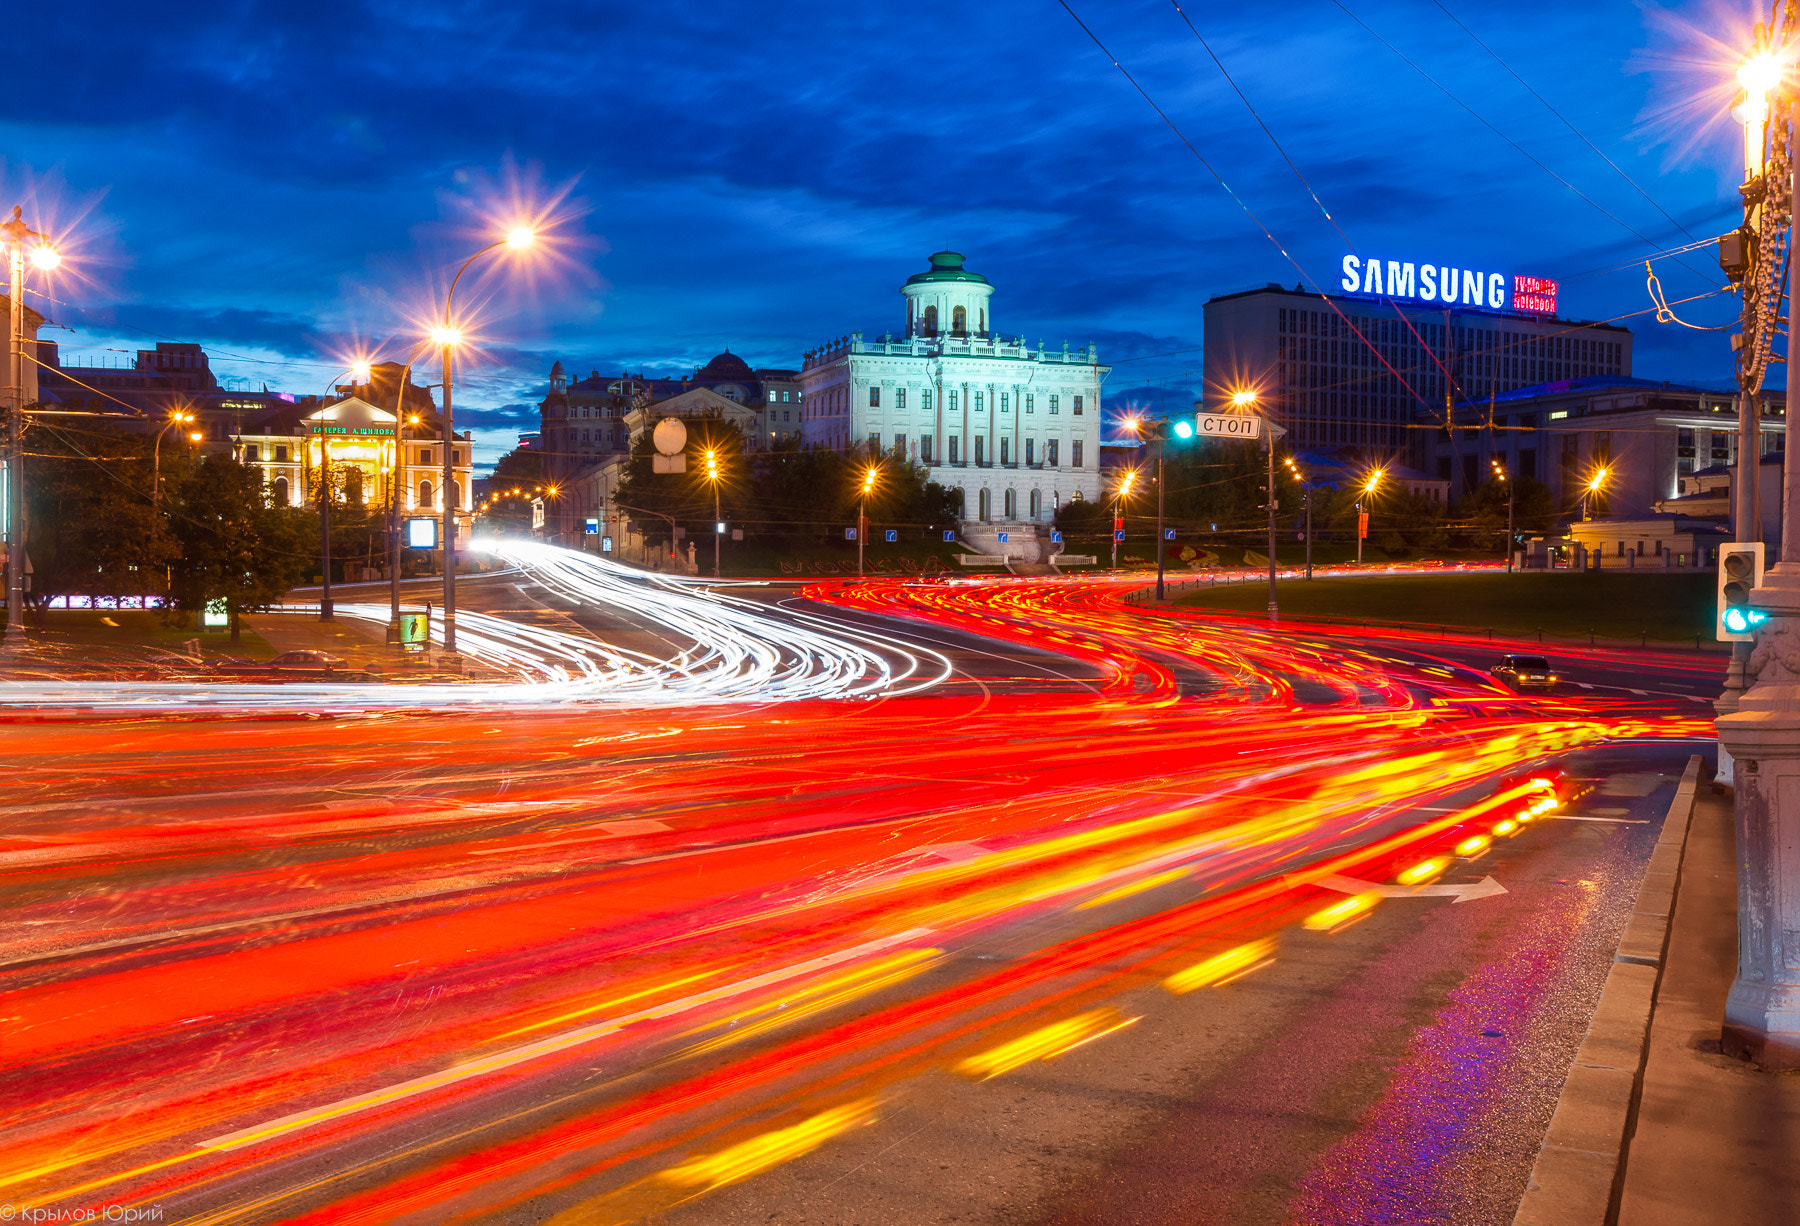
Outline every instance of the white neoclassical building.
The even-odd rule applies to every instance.
[[[990,308],[993,285],[965,268],[962,254],[944,250],[930,256],[930,268],[909,278],[900,290],[906,301],[906,333],[868,341],[857,332],[807,353],[801,373],[802,441],[843,450],[879,453],[922,465],[933,481],[962,492],[965,520],[981,523],[1047,523],[1064,500],[1100,498],[1100,390],[1109,368],[1098,363],[1096,347],[1056,351],[995,334]]]

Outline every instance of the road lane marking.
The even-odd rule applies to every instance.
[[[1455,903],[1508,893],[1507,889],[1491,876],[1484,876],[1479,882],[1463,883],[1439,883],[1417,886],[1407,886],[1389,883],[1375,883],[1360,879],[1334,874],[1312,879],[1313,884],[1339,892],[1353,895],[1375,892],[1386,898],[1435,897],[1453,897]]]
[[[932,935],[933,929],[915,928],[773,971],[644,1009],[632,1014],[581,1027],[511,1048],[441,1071],[298,1112],[200,1142],[196,1149],[229,1152],[304,1129],[318,1124],[511,1067],[611,1035],[639,1021],[660,1019],[702,1005],[782,982],[817,970],[834,966],[872,952]]]
[[[1651,824],[1647,819],[1636,819],[1611,817],[1564,814],[1554,814],[1549,816],[1554,820],[1565,820],[1625,824]]]

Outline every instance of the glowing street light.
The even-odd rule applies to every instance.
[[[195,421],[193,414],[177,410],[170,414],[169,420],[157,433],[153,447],[153,484],[152,499],[153,515],[158,510],[160,503],[160,445],[163,438],[170,430]]]
[[[1232,408],[1242,411],[1252,408],[1258,402],[1258,394],[1255,389],[1244,388],[1232,392],[1229,398],[1229,403]]]
[[[1507,491],[1508,523],[1506,542],[1507,568],[1509,573],[1513,571],[1515,542],[1514,512],[1515,486],[1508,480],[1508,476],[1504,463],[1497,457],[1491,457],[1490,463],[1495,479],[1505,485]]]
[[[535,231],[530,227],[521,225],[515,227],[509,231],[505,240],[507,246],[514,249],[521,249],[531,246],[535,239]]]
[[[1118,558],[1119,538],[1123,528],[1125,509],[1137,476],[1136,469],[1129,469],[1122,474],[1116,491],[1114,527],[1112,533],[1112,568],[1115,572],[1118,568]]]
[[[1371,503],[1385,474],[1385,468],[1376,468],[1369,475],[1360,489],[1360,494],[1355,504],[1355,510],[1358,516],[1357,531],[1357,562],[1359,566],[1363,561],[1363,543],[1367,533],[1367,514],[1365,510],[1365,500]]]
[[[721,541],[724,531],[724,523],[720,514],[720,495],[719,484],[721,477],[718,452],[712,448],[707,448],[704,453],[705,471],[703,475],[712,485],[715,499],[715,561],[714,574],[716,579],[721,578],[721,565],[720,561]]]
[[[1581,500],[1581,516],[1584,521],[1591,518],[1591,503],[1594,496],[1602,493],[1611,475],[1609,468],[1602,466],[1595,470],[1589,481],[1584,484]]]
[[[858,553],[858,575],[864,574],[864,541],[867,534],[868,524],[866,516],[866,501],[874,489],[878,473],[877,467],[871,466],[865,469],[860,489],[859,510],[859,517],[857,533]]]

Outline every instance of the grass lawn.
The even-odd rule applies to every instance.
[[[1709,572],[1660,573],[1600,572],[1340,577],[1283,580],[1277,585],[1280,611],[1298,616],[1333,617],[1495,631],[1515,635],[1587,636],[1693,642],[1696,633],[1711,643],[1715,613],[1715,576]],[[1252,583],[1201,589],[1177,598],[1185,605],[1262,613],[1267,603],[1267,584]]]
[[[186,629],[165,627],[153,610],[46,610],[42,626],[48,640],[80,649],[104,648],[143,649],[181,654],[185,641],[198,639],[204,659],[219,656],[270,657],[277,653],[266,641],[245,627],[237,644],[230,643],[227,631],[202,631],[197,624]]]

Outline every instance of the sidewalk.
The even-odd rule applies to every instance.
[[[1698,792],[1676,897],[1663,976],[1657,993],[1635,1131],[1627,1145],[1618,1221],[1625,1226],[1655,1226],[1709,1222],[1789,1222],[1800,1220],[1800,1073],[1770,1074],[1720,1054],[1720,1025],[1736,962],[1737,889],[1732,801],[1704,785]]]
[[[1733,803],[1698,778],[1701,761],[1695,756],[1676,794],[1587,1033],[1572,1063],[1513,1226],[1679,1226],[1800,1222],[1800,1073],[1767,1073],[1720,1053],[1723,1010],[1736,968],[1737,886]]]

